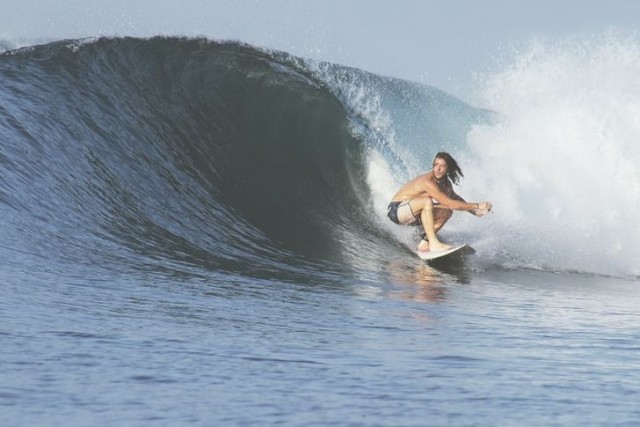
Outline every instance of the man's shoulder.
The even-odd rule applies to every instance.
[[[435,182],[434,180],[433,173],[432,171],[419,175],[418,178],[420,180],[427,180],[431,182]]]
[[[437,185],[437,182],[434,175],[433,176],[433,172],[428,172],[420,176],[420,180],[425,183],[428,184],[433,185]]]

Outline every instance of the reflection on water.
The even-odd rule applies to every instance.
[[[393,298],[425,302],[444,302],[446,297],[448,284],[455,283],[469,283],[471,276],[471,270],[468,258],[464,257],[454,257],[430,263],[430,264],[410,258],[401,258],[389,260],[385,265],[384,271],[388,277],[388,283],[394,286],[394,290],[388,294]]]

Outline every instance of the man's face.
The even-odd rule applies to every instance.
[[[434,161],[433,166],[433,173],[436,179],[440,179],[444,177],[446,174],[448,170],[448,168],[447,164],[445,160],[440,158],[436,158]]]

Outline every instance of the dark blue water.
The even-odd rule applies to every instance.
[[[400,236],[377,213],[380,173],[371,172],[381,157],[400,178],[410,175],[412,158],[397,147],[417,133],[454,149],[463,145],[470,126],[491,120],[491,113],[474,109],[434,89],[326,64],[311,65],[285,54],[259,51],[248,46],[181,39],[106,39],[89,42],[63,42],[0,54],[0,364],[0,425],[62,425],[634,425],[638,423],[640,293],[636,278],[514,267],[486,249],[482,235],[452,234],[476,244],[477,254],[435,266],[425,265],[405,247],[412,237]],[[366,102],[354,102],[362,88],[376,91]],[[424,158],[437,148],[434,144],[414,148]]]

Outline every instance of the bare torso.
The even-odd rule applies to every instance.
[[[436,188],[451,198],[457,198],[450,182],[446,177],[444,177],[438,181],[435,177],[432,171],[418,176],[410,181],[401,188],[392,199],[392,201],[408,201],[418,197],[422,197],[426,196],[434,198],[436,195],[434,189]]]

